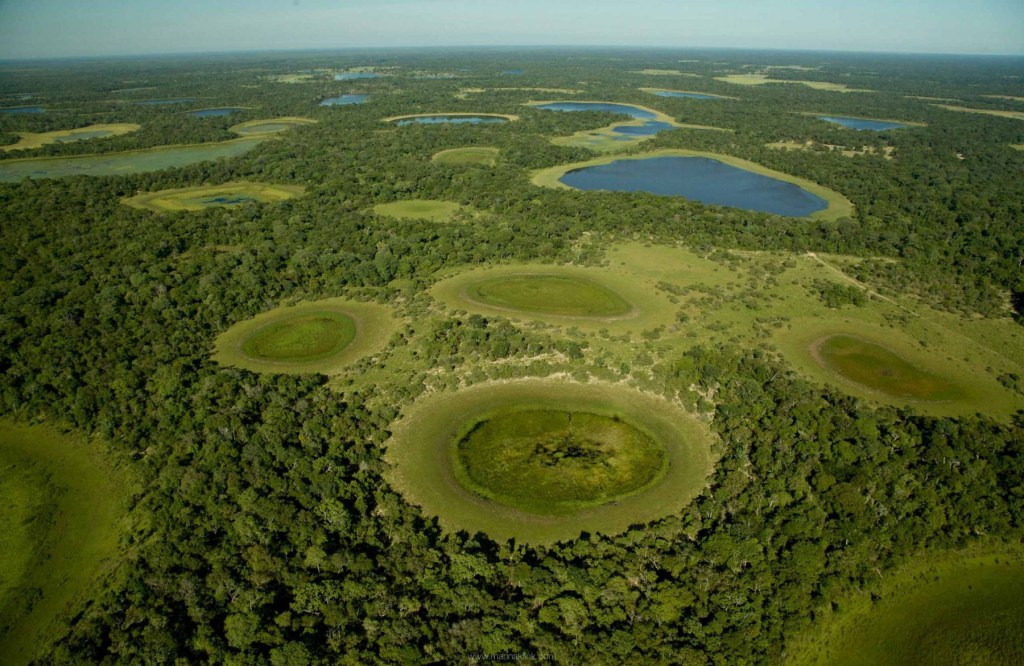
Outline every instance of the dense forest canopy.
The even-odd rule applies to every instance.
[[[521,651],[568,663],[778,664],[791,642],[843,607],[846,598],[926,551],[1020,546],[1024,516],[1024,415],[941,418],[857,398],[797,374],[769,343],[697,343],[682,351],[660,344],[661,330],[647,331],[636,344],[439,305],[426,290],[455,271],[511,262],[603,264],[609,245],[624,241],[680,245],[727,264],[731,251],[844,255],[844,270],[875,294],[908,299],[972,322],[1021,318],[1024,299],[1024,151],[1024,121],[946,110],[937,102],[984,110],[1024,111],[1024,87],[1021,58],[728,51],[498,49],[355,51],[36,62],[0,65],[0,107],[41,105],[45,114],[0,114],[0,145],[13,144],[19,135],[108,123],[139,123],[133,134],[0,153],[0,160],[106,153],[237,139],[228,127],[250,120],[297,115],[318,121],[275,135],[239,157],[146,173],[0,183],[0,413],[15,421],[43,421],[85,434],[140,479],[116,561],[89,595],[66,613],[38,659],[43,663],[426,663]],[[446,529],[388,485],[383,448],[394,420],[423,393],[501,378],[555,375],[622,381],[680,402],[707,420],[718,441],[718,463],[700,495],[681,513],[613,535],[588,534],[552,545],[529,545]],[[852,200],[856,214],[833,222],[815,222],[638,193],[592,193],[534,187],[531,171],[594,157],[587,149],[553,145],[550,140],[625,119],[612,113],[551,113],[523,105],[537,99],[605,100],[651,106],[683,122],[733,131],[672,130],[627,150],[681,148],[726,154],[819,183]],[[338,376],[258,374],[212,361],[213,340],[230,326],[283,304],[338,296],[387,304],[404,323],[383,350]],[[124,206],[122,197],[231,180],[304,186],[305,195],[277,203],[160,214]],[[451,200],[478,215],[449,221],[384,218],[373,206],[408,199]],[[434,112],[515,113],[521,119],[500,125],[395,127],[385,116]],[[879,133],[850,131],[815,118],[825,114],[912,121],[924,126]],[[831,82],[874,92],[842,93],[782,82],[743,87],[714,78],[735,73],[768,73],[776,80]],[[438,163],[435,153],[465,146],[497,147],[494,166]],[[865,291],[822,282],[813,293],[833,309],[865,307]],[[736,99],[713,101],[654,97],[640,87],[703,91]],[[363,104],[324,108],[321,99],[350,92],[369,95]],[[1007,389],[1024,395],[1024,365],[1000,377]],[[196,118],[184,110],[241,106],[231,116]],[[379,78],[334,81],[335,72],[370,67]],[[879,149],[848,157],[828,146]],[[193,102],[148,106],[137,101],[179,98]],[[789,141],[812,148],[780,151],[768,144]]]

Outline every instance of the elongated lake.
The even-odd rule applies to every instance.
[[[653,112],[634,106],[625,104],[598,102],[554,102],[536,105],[538,109],[568,112],[594,111],[626,114],[636,119],[652,120],[657,117]]]
[[[802,217],[827,208],[828,204],[825,200],[793,184],[726,164],[717,160],[703,157],[650,157],[652,158],[617,160],[607,164],[585,167],[567,173],[559,179],[561,183],[580,190],[641,191],[663,196],[680,196],[707,204],[721,205],[794,217]]]
[[[883,131],[891,129],[902,128],[909,126],[908,125],[896,122],[847,117],[833,116],[817,116],[818,119],[831,123],[840,125],[849,129],[875,131]]]
[[[0,108],[0,114],[38,114],[46,112],[44,108],[37,106],[23,106],[19,107],[10,107]]]
[[[412,124],[497,124],[509,122],[508,119],[494,116],[422,116],[418,117],[401,119],[396,122],[400,126],[404,126]]]
[[[201,109],[188,112],[190,116],[199,117],[217,117],[228,116],[241,110],[241,107],[223,107],[221,108]]]
[[[359,94],[344,94],[338,96],[327,98],[320,102],[320,106],[339,106],[359,104],[365,102],[368,97],[367,95]]]

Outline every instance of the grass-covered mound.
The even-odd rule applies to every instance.
[[[456,442],[454,468],[459,483],[482,497],[532,513],[543,514],[562,514],[620,499],[636,493],[657,480],[665,468],[666,455],[656,440],[640,428],[619,418],[577,411],[517,409],[514,404],[510,409],[493,414],[471,425],[468,432]]]
[[[310,124],[316,124],[316,120],[300,117],[282,117],[280,118],[254,120],[236,124],[229,128],[229,131],[244,136],[274,134],[288,130],[297,127]]]
[[[633,307],[614,291],[597,282],[578,276],[559,274],[526,273],[495,276],[466,286],[465,295],[473,301],[490,307],[534,314],[548,314],[565,317],[621,317],[632,313]]]
[[[476,165],[493,166],[500,149],[492,147],[465,147],[443,150],[433,155],[432,161],[439,164],[460,166],[465,165]]]
[[[378,215],[395,219],[420,219],[438,222],[450,222],[464,209],[459,203],[437,200],[424,200],[405,200],[375,205],[373,211]]]
[[[377,304],[335,298],[278,308],[232,326],[218,337],[215,343],[214,359],[222,364],[245,368],[256,372],[336,374],[349,364],[384,347],[397,326],[388,307]]]
[[[576,538],[581,531],[615,534],[631,526],[677,512],[699,493],[713,464],[708,430],[691,415],[664,399],[621,386],[540,379],[481,384],[460,391],[437,393],[418,400],[393,427],[385,458],[393,465],[387,477],[408,500],[452,530],[484,531],[494,538],[543,543]]]
[[[58,143],[67,143],[122,135],[137,131],[141,126],[133,123],[120,123],[118,124],[96,124],[74,129],[45,132],[40,133],[24,132],[19,133],[19,141],[14,144],[0,147],[6,151],[35,149],[46,145]]]
[[[856,336],[839,334],[825,337],[814,344],[812,353],[823,366],[845,379],[866,388],[892,397],[913,400],[953,400],[963,397],[964,390],[945,378],[916,365],[883,345]]]
[[[1024,663],[1024,562],[1019,551],[970,559],[956,554],[931,557],[888,576],[871,597],[866,591],[851,599],[839,600],[840,612],[835,615],[823,615],[815,632],[795,644],[790,663],[796,666],[873,666],[880,663],[895,666],[943,666],[949,664],[980,666]]]
[[[79,610],[92,591],[91,583],[104,572],[104,563],[115,555],[130,487],[128,477],[108,463],[96,445],[87,445],[81,438],[66,435],[44,426],[23,426],[0,420],[0,660],[5,664],[28,664],[36,654],[60,636],[58,617]]]
[[[248,203],[273,203],[301,196],[306,189],[301,186],[277,185],[262,183],[239,182],[216,185],[161,190],[154,192],[145,192],[122,200],[123,204],[136,208],[158,212],[195,211],[211,207],[233,206]]]

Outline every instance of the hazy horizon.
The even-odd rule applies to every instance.
[[[86,3],[69,0],[0,0],[0,60],[178,55],[212,53],[389,48],[587,48],[729,49],[910,54],[1024,56],[1024,4],[1008,0],[983,0],[976,3],[912,0],[898,4],[869,0],[856,4],[805,0],[736,0],[727,5],[661,0],[643,0],[626,7],[610,0],[497,0],[485,4],[468,0],[259,0],[213,3],[191,0],[169,3],[156,0],[96,0]]]

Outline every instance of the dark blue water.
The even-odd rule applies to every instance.
[[[360,104],[366,101],[368,97],[367,95],[357,94],[346,94],[334,97],[327,98],[320,102],[320,106],[334,106]]]
[[[636,119],[650,120],[655,118],[656,114],[634,106],[622,104],[595,102],[554,102],[535,106],[539,109],[570,112],[587,111],[599,111],[626,114]]]
[[[211,204],[234,205],[248,202],[257,201],[255,198],[243,195],[237,195],[233,196],[222,196],[212,197],[201,200],[201,203],[207,204]]]
[[[347,72],[334,75],[334,81],[344,81],[364,79],[371,79],[380,78],[380,75],[372,72]]]
[[[163,99],[141,100],[134,103],[138,105],[163,105],[183,103],[196,101],[196,98],[176,98],[174,99]]]
[[[640,126],[621,126],[615,127],[613,131],[617,133],[635,136],[651,136],[665,130],[673,129],[672,125],[668,123],[657,121],[648,121]]]
[[[188,112],[190,116],[201,117],[217,117],[228,116],[242,109],[238,107],[226,107],[222,108],[202,109]]]
[[[23,106],[21,107],[16,107],[0,108],[0,114],[38,114],[46,112],[42,107],[34,106]]]
[[[793,184],[731,166],[713,159],[698,157],[659,157],[641,159],[619,160],[603,165],[587,167],[572,171],[563,176],[560,181],[568,186],[582,190],[641,191],[664,196],[679,196],[709,204],[727,206],[794,217],[803,217],[828,207],[825,200]]]
[[[847,128],[858,130],[883,131],[891,129],[907,127],[908,126],[902,123],[846,117],[829,116],[817,116],[818,119],[828,122],[840,125]]]
[[[710,100],[719,99],[718,96],[704,94],[676,91],[658,91],[653,94],[660,97],[677,98],[688,98],[702,100]]]
[[[416,123],[417,124],[498,124],[508,122],[506,118],[494,117],[466,116],[426,116],[422,117],[403,119],[396,122],[400,126],[404,126]]]

